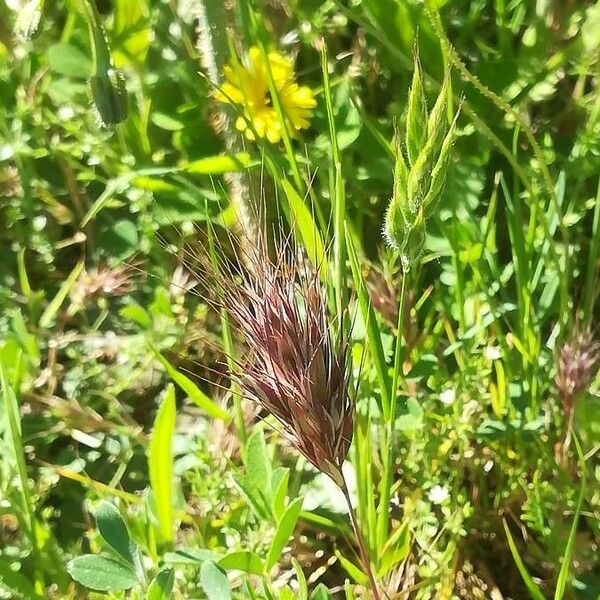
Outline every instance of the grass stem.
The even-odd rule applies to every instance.
[[[366,547],[352,503],[345,478],[342,489],[348,508],[352,526],[359,549],[361,560],[369,581],[373,595],[374,600],[381,600],[376,581],[374,576],[370,559]]]
[[[383,460],[384,472],[380,489],[380,501],[378,511],[377,533],[378,547],[383,547],[386,541],[389,525],[389,504],[391,496],[392,474],[394,459],[394,427],[397,404],[397,392],[401,362],[402,338],[407,272],[403,272],[397,322],[397,333],[394,357],[394,365],[390,398],[390,409],[389,418],[386,426],[383,449]]]

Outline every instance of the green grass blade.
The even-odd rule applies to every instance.
[[[37,535],[37,526],[30,491],[22,439],[19,407],[16,395],[8,381],[2,361],[0,359],[0,382],[2,389],[2,396],[7,423],[10,443],[13,449],[17,472],[20,482],[20,487],[23,509],[27,517],[35,567],[35,580],[34,587],[36,594],[43,598],[45,587],[44,577],[41,570],[40,549],[40,542]],[[16,372],[20,367],[20,357],[17,362]]]
[[[575,438],[577,450],[582,468],[582,479],[574,516],[560,570],[555,591],[554,600],[561,600],[564,596],[568,580],[579,519],[581,513],[585,489],[585,460],[583,456],[577,439]]]
[[[282,179],[281,184],[290,206],[292,218],[292,227],[297,228],[307,252],[309,258],[313,263],[316,268],[320,269],[321,277],[327,273],[327,259],[324,245],[316,224],[304,201],[288,180]]]
[[[528,591],[532,600],[546,600],[539,588],[527,570],[520,555],[508,526],[504,519],[503,523],[510,550],[516,565]]]
[[[84,265],[83,261],[79,261],[63,283],[54,297],[50,302],[40,318],[39,325],[40,328],[44,329],[50,326],[53,322],[60,308],[76,281],[83,269]]]
[[[584,312],[583,319],[585,324],[589,325],[591,321],[594,298],[595,285],[597,281],[597,262],[600,250],[600,179],[599,177],[597,192],[595,202],[591,241],[588,255],[583,296],[583,308]]]
[[[390,405],[390,383],[381,339],[381,335],[375,314],[372,308],[369,295],[363,280],[357,255],[350,235],[347,227],[345,228],[346,238],[346,245],[354,282],[357,293],[362,316],[366,326],[367,337],[380,389],[383,410],[386,421],[389,417]]]
[[[195,383],[189,378],[175,369],[166,358],[161,355],[157,350],[153,349],[157,359],[162,365],[171,379],[182,389],[195,404],[211,416],[226,421],[230,421],[230,415],[222,408],[197,387]]]
[[[344,230],[345,224],[346,201],[345,186],[342,174],[342,166],[338,143],[333,107],[333,101],[329,76],[326,44],[323,42],[321,53],[321,65],[324,84],[324,92],[332,153],[333,169],[331,180],[330,196],[333,200],[334,248],[335,278],[335,292],[338,317],[340,321],[340,331],[343,331],[343,319],[346,293],[345,236]]]
[[[158,527],[159,539],[163,542],[171,543],[173,536],[173,457],[172,442],[175,424],[176,411],[175,394],[173,385],[169,384],[159,409],[156,415],[151,435],[148,457],[149,474],[150,482],[156,505],[159,526]]]

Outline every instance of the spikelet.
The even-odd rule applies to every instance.
[[[403,269],[407,270],[418,261],[424,249],[426,233],[426,221],[432,215],[443,192],[452,144],[454,137],[458,112],[449,127],[447,118],[449,79],[447,74],[432,110],[428,113],[423,90],[423,79],[419,60],[415,51],[413,76],[407,107],[405,140],[406,154],[405,158],[400,135],[396,131],[395,140],[395,159],[393,195],[386,212],[383,234],[389,246],[400,253]]]
[[[235,279],[226,276],[222,283],[224,304],[250,352],[237,377],[245,396],[257,402],[281,423],[284,435],[317,469],[331,477],[338,486],[345,487],[341,468],[350,447],[353,430],[354,406],[348,393],[346,344],[333,339],[326,312],[326,303],[318,272],[311,270],[306,261],[299,264],[293,243],[278,243],[275,262],[269,258],[264,243],[257,244],[248,256],[250,266]]]

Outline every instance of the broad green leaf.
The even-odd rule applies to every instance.
[[[301,238],[306,250],[308,258],[319,271],[322,278],[327,274],[327,259],[323,243],[316,224],[308,208],[303,200],[288,180],[282,179],[281,184],[290,206],[292,219],[292,227],[299,232]]]
[[[249,551],[239,551],[235,552],[232,552],[226,555],[217,562],[218,566],[226,570],[234,569],[257,575],[262,575],[264,571],[264,565],[262,560],[256,553]]]
[[[171,567],[160,571],[152,581],[149,586],[146,598],[146,600],[170,600],[175,578],[175,572]]]
[[[160,407],[156,415],[151,435],[148,458],[150,482],[156,505],[159,527],[159,539],[164,542],[171,542],[173,537],[173,458],[172,441],[175,424],[176,411],[175,394],[173,385],[169,384]]]
[[[111,225],[110,229],[103,231],[100,235],[100,239],[104,246],[111,249],[111,260],[121,261],[129,257],[138,250],[138,229],[136,223],[126,219],[122,219]]]
[[[92,63],[89,57],[76,47],[68,44],[58,43],[49,47],[46,54],[49,66],[53,72],[70,77],[84,80],[89,78],[92,73]]]
[[[231,172],[235,172],[244,171],[249,168],[260,165],[260,160],[247,153],[242,152],[237,154],[212,156],[200,159],[181,165],[183,169],[189,173],[208,175],[216,175]]]
[[[272,519],[270,508],[265,501],[263,493],[256,490],[256,487],[246,475],[239,473],[233,475],[233,479],[239,490],[245,497],[249,504],[257,515],[262,519],[268,520]]]
[[[145,329],[149,329],[152,325],[152,320],[150,316],[146,310],[142,307],[136,304],[130,304],[130,305],[123,307],[120,311],[121,316],[132,321],[133,321]]]
[[[400,527],[395,530],[379,553],[380,555],[380,560],[378,573],[382,578],[389,573],[391,569],[406,558],[410,550],[410,533],[408,520],[405,520]]]
[[[263,430],[257,429],[247,441],[244,461],[246,469],[244,474],[238,474],[234,476],[234,480],[254,510],[260,518],[271,520],[273,516],[272,466],[268,455]]]
[[[249,437],[246,447],[245,465],[246,467],[246,476],[249,481],[256,490],[263,498],[269,508],[272,503],[272,472],[271,461],[268,454],[266,443],[262,429],[258,429]]]
[[[148,8],[146,0],[116,0],[112,33],[113,54],[116,66],[120,67],[129,63],[140,64],[144,63],[152,38],[152,32],[148,25]]]
[[[181,120],[176,119],[171,116],[164,113],[158,112],[154,112],[151,117],[151,121],[158,127],[165,130],[170,131],[179,131],[185,128],[185,124]]]
[[[133,178],[131,182],[133,186],[146,190],[154,192],[177,192],[180,188],[173,184],[166,181],[160,177],[138,176]]]
[[[128,563],[134,566],[134,553],[132,547],[133,542],[130,537],[125,524],[117,508],[112,504],[104,500],[95,513],[96,522],[100,534],[107,544]]]
[[[84,555],[75,558],[67,564],[67,569],[73,579],[88,588],[100,591],[113,591],[130,589],[138,583],[136,575],[133,567],[128,566],[117,560],[107,557],[99,555]]]
[[[281,556],[282,552],[294,530],[302,505],[303,499],[301,496],[290,503],[278,524],[274,538],[266,560],[266,569],[269,570],[275,565]]]
[[[368,577],[364,573],[361,568],[356,565],[342,554],[338,549],[335,549],[335,554],[343,568],[353,580],[357,583],[361,585],[368,585]]]
[[[396,430],[409,431],[422,428],[424,424],[423,419],[423,410],[418,401],[411,397],[407,401],[408,412],[398,417],[396,421]]]
[[[156,350],[154,350],[156,357],[165,369],[170,378],[182,389],[193,402],[211,416],[226,421],[231,420],[230,415],[217,404],[214,402],[195,385],[191,379],[179,372]]]
[[[231,600],[231,593],[229,581],[225,572],[212,562],[207,561],[202,564],[200,572],[200,582],[207,596],[208,600]]]

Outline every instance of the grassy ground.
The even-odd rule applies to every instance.
[[[588,1],[414,0],[253,0],[225,3],[196,0],[8,0],[0,5],[0,340],[2,401],[0,407],[0,598],[292,599],[381,598],[599,599],[600,595],[600,417],[596,333],[600,231],[600,3]],[[350,397],[355,406],[352,444],[342,471],[359,524],[355,537],[342,490],[287,441],[285,427],[257,405],[240,398],[240,381],[228,375],[248,368],[248,347],[234,318],[218,303],[217,265],[243,271],[258,240],[280,230],[302,249],[295,260],[318,265],[332,332],[348,339]]]

